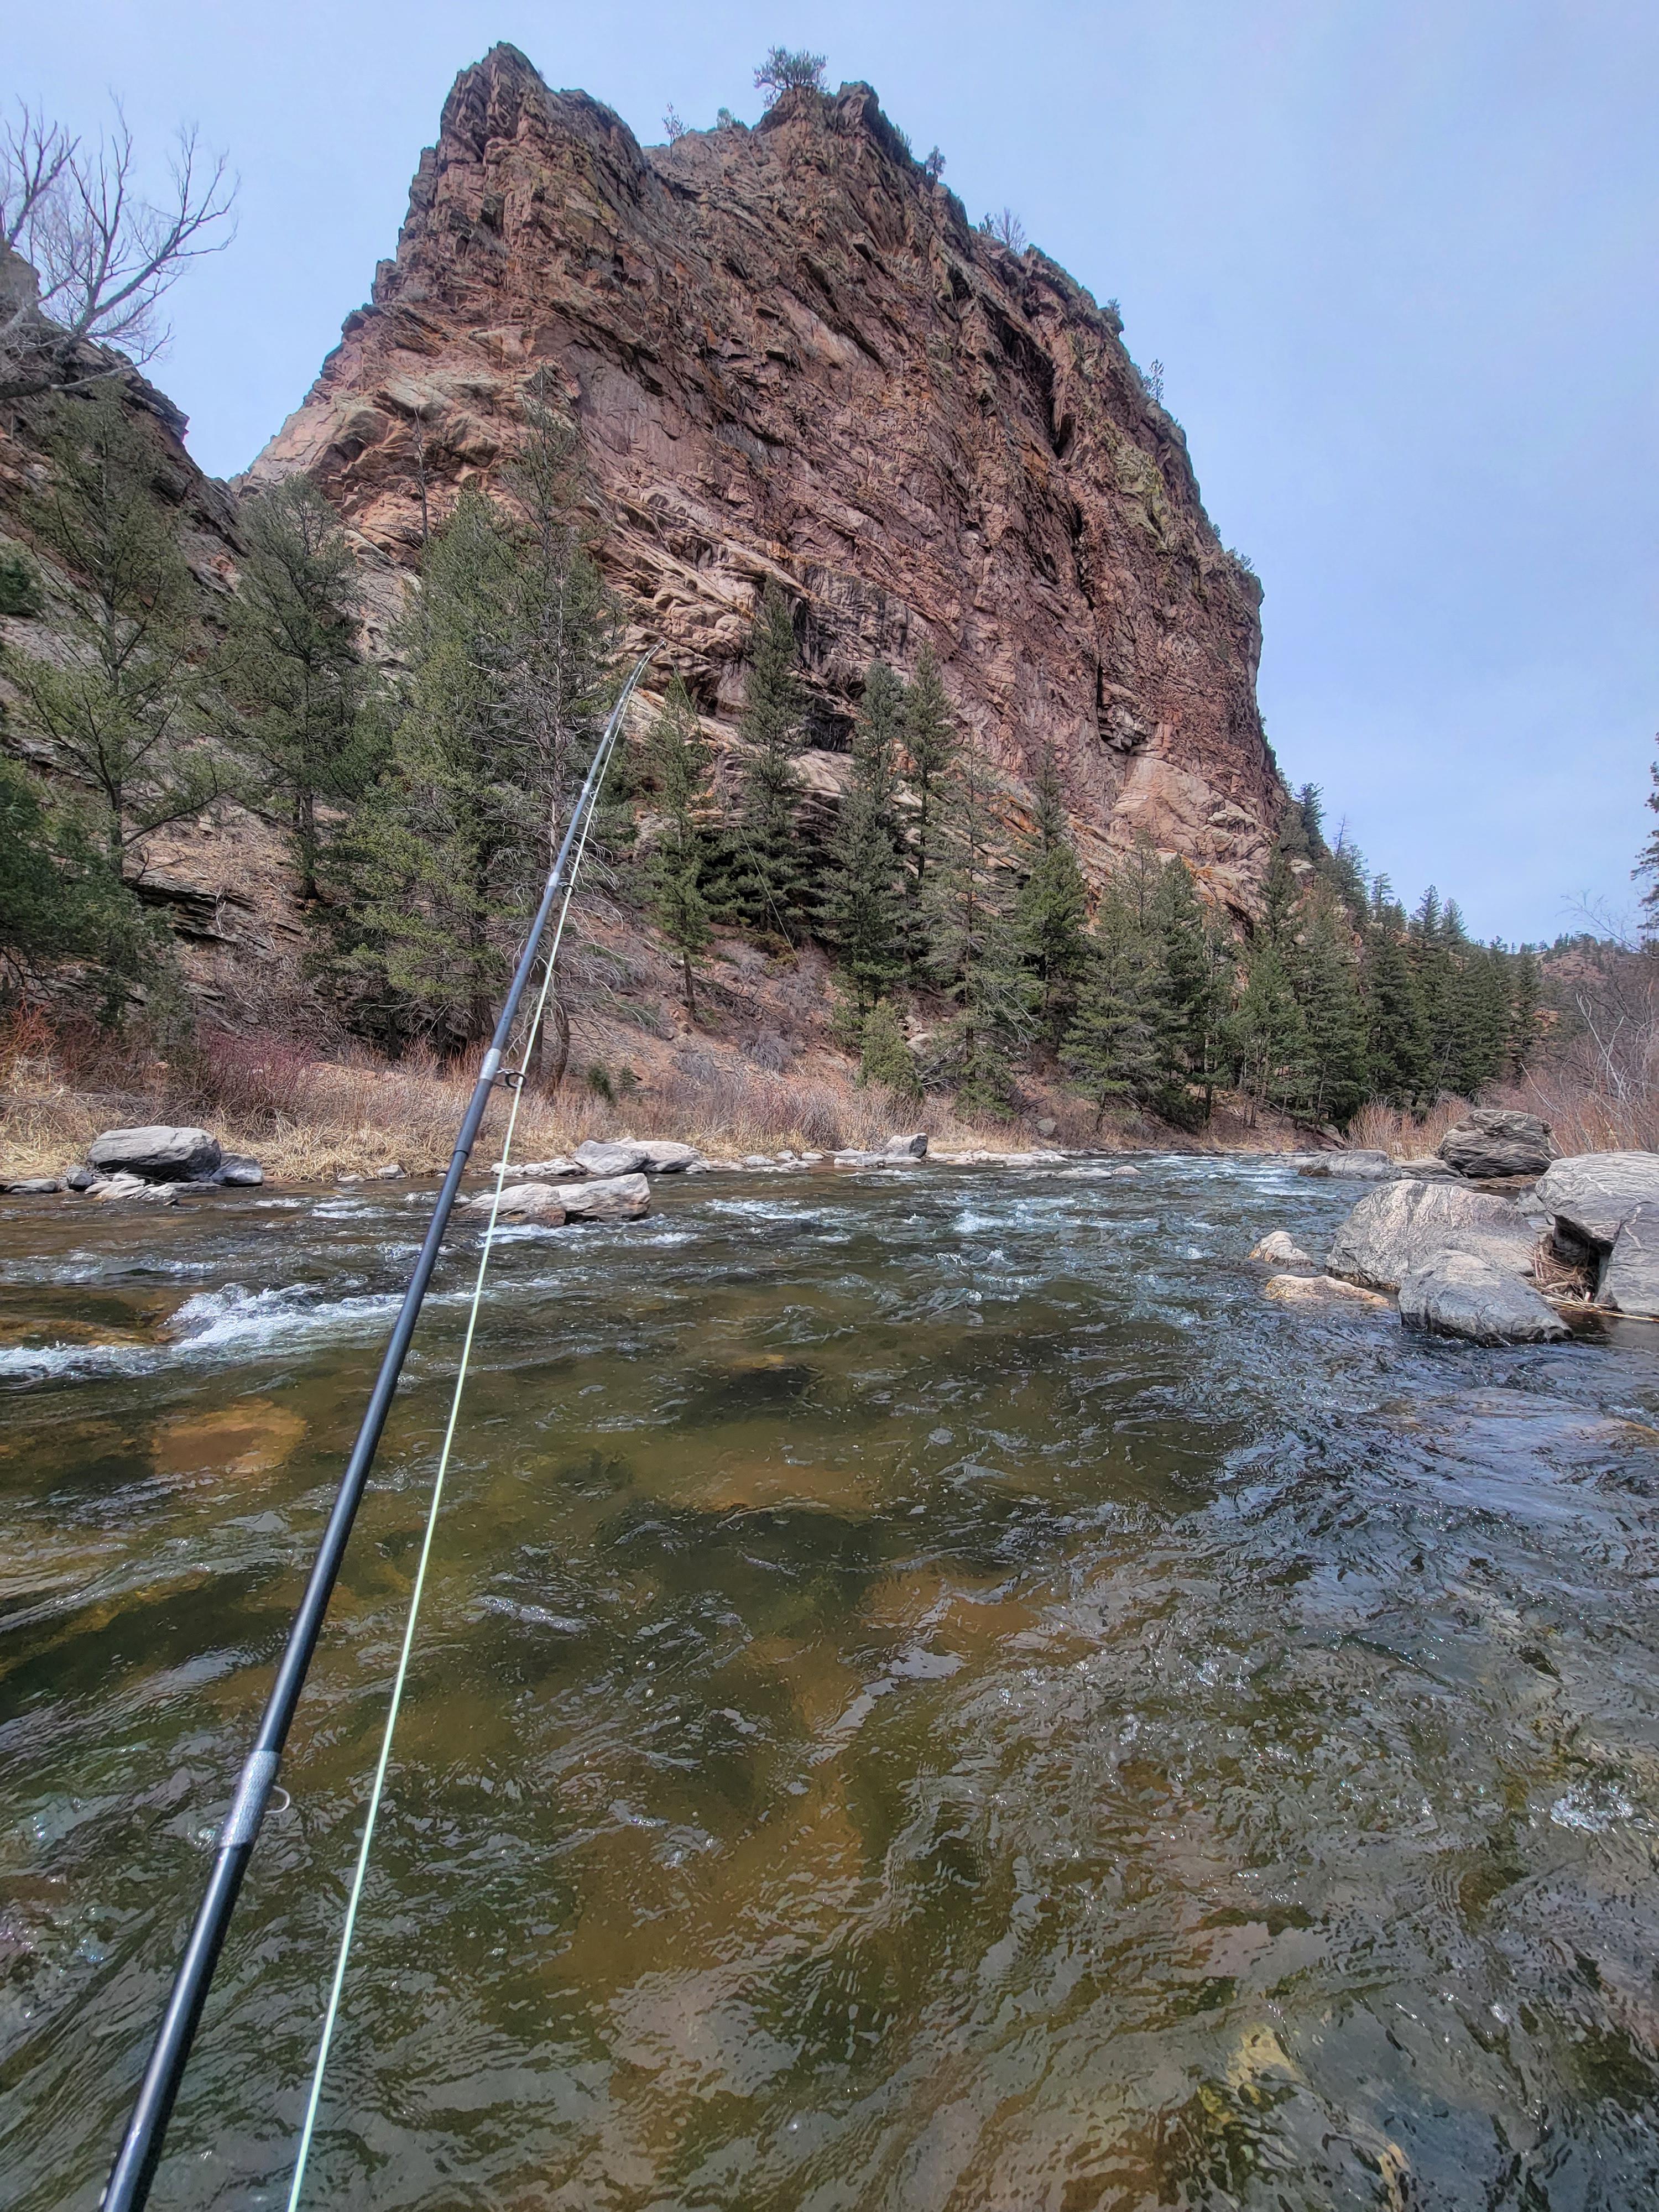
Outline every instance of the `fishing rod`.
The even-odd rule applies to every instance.
[[[568,823],[457,1136],[454,1149],[256,1733],[217,1839],[214,1865],[173,1983],[166,2009],[100,2204],[102,2212],[143,2212],[204,2004],[392,1403],[471,1152],[501,1069],[510,1036],[579,832],[594,805],[629,702],[656,649],[653,647],[636,661],[612,710]]]

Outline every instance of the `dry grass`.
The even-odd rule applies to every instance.
[[[1358,1111],[1348,1130],[1349,1143],[1355,1148],[1384,1152],[1395,1158],[1415,1158],[1433,1152],[1447,1132],[1467,1116],[1472,1102],[1459,1097],[1441,1099],[1419,1117],[1376,1101],[1370,1102]]]

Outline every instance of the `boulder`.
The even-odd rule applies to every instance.
[[[887,1157],[920,1158],[927,1156],[928,1146],[928,1138],[923,1132],[890,1136],[884,1148]]]
[[[1386,1311],[1389,1302],[1382,1295],[1328,1274],[1306,1275],[1283,1273],[1271,1277],[1263,1287],[1265,1295],[1284,1304],[1302,1305],[1340,1304]]]
[[[406,1173],[400,1162],[389,1162],[373,1171],[375,1179],[388,1180],[402,1179]]]
[[[1456,1173],[1469,1179],[1516,1176],[1538,1177],[1559,1153],[1547,1126],[1539,1117],[1517,1109],[1477,1108],[1445,1134],[1437,1150],[1440,1158]]]
[[[643,1170],[648,1176],[684,1172],[701,1158],[696,1147],[687,1143],[670,1140],[641,1140],[639,1148],[644,1155]]]
[[[1659,1318],[1659,1203],[1642,1202],[1628,1214],[1620,1227],[1601,1274],[1597,1301],[1624,1314]]]
[[[176,1203],[176,1185],[170,1183],[152,1184],[138,1174],[122,1172],[98,1180],[89,1187],[89,1196],[105,1203],[143,1199],[152,1199],[166,1204]]]
[[[596,1177],[625,1176],[639,1172],[647,1165],[647,1146],[631,1140],[605,1142],[589,1139],[577,1146],[574,1157],[581,1171]]]
[[[487,1214],[495,1204],[499,1216],[531,1218],[550,1225],[559,1225],[566,1218],[566,1211],[558,1188],[544,1181],[528,1181],[502,1188],[498,1203],[492,1189],[476,1195],[465,1201],[469,1206]]]
[[[63,1179],[66,1189],[76,1193],[89,1191],[100,1180],[96,1171],[89,1167],[82,1165],[70,1170]]]
[[[201,1128],[157,1125],[110,1130],[100,1134],[88,1150],[88,1164],[103,1176],[133,1175],[149,1182],[204,1181],[211,1177],[221,1165],[222,1153],[217,1140]]]
[[[1535,1245],[1535,1235],[1526,1218],[1510,1201],[1455,1184],[1401,1179],[1361,1198],[1337,1231],[1326,1264],[1330,1273],[1376,1290],[1396,1291],[1406,1275],[1449,1249],[1475,1252],[1517,1278],[1530,1273]]]
[[[222,1186],[243,1188],[258,1187],[264,1183],[264,1170],[258,1162],[250,1156],[226,1154],[222,1157],[218,1170],[211,1179]],[[377,1172],[384,1175],[386,1171],[383,1170]]]
[[[629,1173],[560,1186],[556,1194],[568,1218],[573,1220],[613,1220],[636,1218],[648,1212],[650,1205],[649,1185],[643,1173]]]
[[[527,1163],[518,1168],[517,1172],[526,1180],[559,1182],[578,1178],[586,1172],[582,1161],[563,1156],[558,1156],[540,1162]],[[502,1163],[498,1160],[491,1164],[491,1172],[501,1172]]]
[[[12,1180],[3,1186],[10,1195],[41,1195],[59,1194],[64,1186],[56,1176],[33,1176]]]
[[[1569,1238],[1603,1256],[1610,1253],[1622,1227],[1638,1206],[1659,1203],[1659,1154],[1645,1152],[1607,1152],[1554,1160],[1536,1186],[1536,1203]]]
[[[1036,1133],[1038,1138],[1045,1141],[1052,1139],[1058,1133],[1058,1121],[1051,1117],[1042,1117],[1037,1120],[1035,1125]]]
[[[1560,1341],[1569,1334],[1565,1323],[1540,1295],[1505,1265],[1479,1252],[1453,1248],[1443,1250],[1407,1273],[1400,1285],[1399,1303],[1402,1322],[1410,1328],[1457,1337],[1482,1346]]]
[[[1281,1267],[1313,1267],[1317,1264],[1311,1256],[1297,1245],[1293,1238],[1285,1231],[1275,1231],[1261,1239],[1248,1255],[1251,1261],[1268,1263]]]
[[[1437,1155],[1428,1155],[1398,1162],[1399,1173],[1403,1176],[1418,1180],[1453,1182],[1462,1180],[1456,1170]]]
[[[1305,1177],[1371,1180],[1389,1180],[1400,1172],[1390,1156],[1380,1151],[1347,1151],[1319,1154],[1299,1166],[1298,1172]]]

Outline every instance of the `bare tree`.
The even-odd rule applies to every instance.
[[[988,213],[981,220],[979,228],[981,234],[997,240],[1015,254],[1022,254],[1027,243],[1027,235],[1023,223],[1012,209],[1006,206],[999,214]]]
[[[666,139],[671,144],[675,143],[688,132],[690,128],[679,116],[672,101],[665,110],[663,123]]]
[[[171,167],[172,190],[165,204],[151,203],[137,191],[132,137],[118,103],[114,125],[92,149],[24,105],[0,134],[0,234],[6,250],[0,262],[0,401],[14,401],[55,388],[79,388],[114,372],[109,368],[88,369],[78,356],[85,344],[113,345],[139,364],[153,358],[170,335],[158,306],[189,261],[228,245],[235,185],[223,156],[205,156],[193,129],[181,129]]]

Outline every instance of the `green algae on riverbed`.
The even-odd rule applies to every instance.
[[[1502,1353],[1411,1340],[1390,1315],[1276,1307],[1243,1255],[1272,1226],[1320,1249],[1348,1200],[1271,1162],[1172,1159],[1127,1182],[958,1170],[659,1186],[652,1218],[613,1228],[511,1231],[501,1252],[313,2169],[319,2203],[578,2207],[1626,2206],[1659,2184],[1654,1852],[1659,1835],[1659,1371],[1632,1338]],[[0,1221],[0,1470],[7,1510],[0,1737],[6,1764],[0,2202],[89,2209],[424,1213],[404,1185],[284,1206],[250,1192],[143,1218],[19,1203]],[[461,1324],[468,1234],[442,1270],[283,1772],[295,1803],[268,1822],[181,2104],[157,2201],[191,2209],[277,2201],[291,2150]]]

